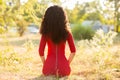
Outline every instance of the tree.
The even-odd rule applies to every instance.
[[[119,13],[120,5],[120,0],[111,0],[114,1],[115,6],[114,4],[115,9],[115,13],[114,11],[115,17],[116,29],[117,33],[120,25],[120,11]]]
[[[25,3],[21,3],[20,0],[0,0],[0,26],[6,27],[9,26],[17,26],[18,30],[18,32],[20,35],[21,36],[23,35],[26,29],[29,24],[34,23],[36,25],[40,25],[40,23],[44,14],[45,11],[48,6],[48,2],[44,1],[46,0],[41,0],[39,3],[38,0],[29,0]],[[55,3],[59,3],[61,1],[57,0],[52,0],[54,4]]]
[[[0,1],[0,25],[6,29],[7,31],[8,27],[8,26],[12,26],[13,22],[12,16],[13,14],[11,12],[12,8],[11,10],[11,6],[9,6],[9,2],[7,5],[6,1],[2,1],[4,0]]]
[[[106,8],[107,8],[105,13],[109,14],[108,15],[108,18],[111,19],[115,20],[114,21],[114,23],[116,30],[117,33],[119,31],[120,21],[120,10],[119,12],[120,8],[120,0],[106,0],[107,1],[104,1],[105,6],[106,4]]]
[[[25,3],[23,4],[19,1],[21,0],[13,0],[12,4],[13,3],[15,3],[12,10],[12,14],[13,12],[15,16],[13,16],[14,22],[15,22],[17,27],[18,27],[18,32],[20,35],[21,37],[23,35],[28,25],[30,25],[32,23],[36,24],[34,25],[39,25],[43,16],[43,12],[45,11],[46,5],[44,4],[39,3],[38,0],[29,0]]]
[[[70,10],[66,11],[70,14],[69,17],[71,22],[74,23],[80,23],[85,20],[94,20],[92,21],[98,20],[102,22],[103,24],[105,20],[103,16],[101,10],[102,12],[102,8],[100,4],[99,0],[94,0],[96,1],[88,2],[87,2],[83,4],[79,4],[79,2],[77,2],[74,9],[72,10]]]
[[[24,9],[25,8],[20,7],[22,6],[20,2],[20,0],[14,0],[11,2],[16,4],[13,6],[12,13],[14,13],[13,19],[15,23],[18,28],[17,27],[19,35],[22,36],[24,33],[26,29],[27,23],[27,22],[22,15],[24,12],[23,13]]]

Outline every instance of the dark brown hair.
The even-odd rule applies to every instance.
[[[40,32],[42,35],[49,36],[54,43],[57,44],[62,41],[65,41],[67,37],[68,34],[67,25],[68,24],[67,17],[62,7],[55,5],[50,7],[46,10],[46,11],[41,24]]]

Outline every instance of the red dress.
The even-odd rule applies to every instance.
[[[52,42],[50,38],[46,38],[46,37],[42,35],[41,38],[39,48],[39,54],[40,56],[44,56],[44,50],[47,43],[48,48],[48,52],[47,57],[43,66],[43,67],[42,71],[44,75],[56,75],[58,74],[60,76],[66,76],[70,74],[71,70],[68,60],[66,59],[65,52],[65,46],[66,42],[64,41],[65,42],[61,42],[58,44],[57,45]],[[66,41],[68,42],[70,49],[71,53],[74,53],[76,51],[72,35],[70,34],[72,33],[69,33]]]

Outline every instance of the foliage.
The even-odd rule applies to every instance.
[[[104,17],[102,16],[103,15],[98,12],[92,12],[94,13],[89,13],[87,18],[86,16],[86,20],[90,20],[97,21],[98,20],[103,23],[105,22]]]
[[[120,41],[120,33],[117,33],[117,35],[114,40],[114,43],[119,45]]]
[[[66,0],[62,1],[58,0],[44,1],[46,0],[40,0],[40,2],[37,0],[28,0],[27,2],[23,3],[20,2],[20,0],[3,0],[1,1],[0,10],[0,26],[7,27],[5,28],[13,26],[18,26],[18,31],[21,37],[23,35],[26,28],[29,24],[34,23],[36,25],[40,25],[42,18],[47,7],[49,6],[50,2],[52,3],[50,4],[56,4],[61,5],[65,2],[67,2]],[[65,9],[67,12],[67,13],[70,23],[74,24],[78,24],[83,22],[85,20],[98,20],[102,22],[104,24],[108,24],[113,25],[115,23],[114,20],[114,11],[110,11],[110,13],[108,9],[112,6],[111,5],[111,3],[115,1],[114,0],[108,1],[105,2],[106,8],[105,11],[100,4],[100,0],[96,0],[91,2],[86,2],[83,4],[76,3],[74,8],[72,10],[65,7]],[[107,17],[104,15],[108,15]],[[109,7],[106,6],[110,6],[109,5],[111,6]]]
[[[32,41],[31,40],[27,40],[23,45],[25,48],[26,50],[27,48],[27,52],[29,52],[33,50],[35,46],[34,45]]]
[[[16,27],[17,25],[18,29],[18,33],[19,33],[21,37],[23,35],[25,31],[27,26],[32,23],[37,24],[35,25],[39,25],[41,21],[42,18],[47,6],[48,5],[40,3],[36,0],[29,0],[25,3],[23,4],[19,1],[21,0],[11,0],[13,1],[5,0],[7,1],[3,1],[0,6],[0,26],[5,27],[8,29],[8,27],[14,26]],[[43,2],[45,1],[40,1]]]
[[[87,45],[91,48],[99,48],[95,50],[99,50],[101,48],[108,47],[112,46],[114,41],[113,41],[117,34],[116,32],[110,31],[108,33],[104,33],[104,31],[100,29],[101,30],[97,30],[95,34],[92,38],[91,40],[83,40],[85,41],[84,45],[86,45],[87,47]],[[79,41],[81,42],[83,41]],[[78,43],[80,44],[82,43]]]
[[[0,26],[4,27],[8,28],[7,27],[12,25],[13,21],[12,19],[12,15],[11,11],[10,6],[7,6],[5,2],[5,1],[2,0],[2,3],[0,5]]]
[[[5,32],[6,30],[4,28],[0,26],[0,34],[6,33]]]
[[[91,39],[93,40],[85,40],[81,41],[78,43],[79,47],[86,47],[90,49],[91,49],[92,52],[91,53],[93,57],[92,56],[93,60],[92,58],[93,62],[95,60],[99,66],[99,68],[103,67],[106,63],[107,65],[106,61],[112,61],[113,57],[115,57],[115,55],[117,55],[112,52],[108,50],[111,46],[112,48],[113,42],[113,41],[115,37],[117,34],[116,32],[110,31],[109,32],[105,34],[102,30],[98,30],[95,34],[93,38]],[[111,66],[112,68],[112,65]]]
[[[118,33],[119,31],[120,22],[119,17],[120,19],[119,10],[120,9],[119,4],[120,0],[108,0],[104,1],[104,3],[105,7],[106,5],[106,9],[102,11],[109,16],[105,17],[108,19],[106,20],[113,20],[113,21],[112,25],[113,23],[115,27],[115,29]]]
[[[75,25],[72,27],[72,29],[73,36],[76,40],[87,39],[91,39],[93,37],[94,33],[94,32],[91,27],[86,27],[79,24]]]
[[[21,61],[17,54],[13,49],[13,48],[8,47],[7,49],[0,51],[0,64],[4,66],[7,66],[14,65],[21,62]],[[5,53],[10,53],[8,54]]]
[[[102,80],[100,79],[109,80],[114,80],[119,77],[120,69],[120,53],[119,55],[120,50],[119,48],[120,46],[112,44],[110,43],[113,41],[116,34],[115,32],[104,33],[101,30],[96,32],[96,37],[91,39],[92,40],[80,40],[76,46],[77,51],[75,56],[71,64],[72,71],[70,76],[69,77],[57,78],[53,76],[47,76],[49,77],[41,76],[42,69],[41,67],[43,66],[38,53],[38,50],[36,50],[39,45],[39,40],[38,36],[34,35],[34,37],[32,34],[32,38],[31,40],[31,35],[29,35],[30,39],[27,38],[29,37],[13,38],[13,41],[11,40],[12,38],[10,37],[6,37],[8,41],[11,41],[8,43],[14,42],[15,45],[12,44],[0,45],[0,74],[0,79],[2,80],[6,79],[10,79],[15,80],[19,78],[20,79],[28,79],[32,78],[34,80],[54,80],[58,79],[63,80]],[[100,41],[104,40],[104,38],[109,41],[105,44],[104,45],[104,41],[100,43]],[[37,48],[35,45],[34,47],[33,38],[36,42],[37,40]],[[66,53],[69,53],[69,49],[67,45],[66,48]],[[2,43],[6,43],[5,39],[4,41],[3,39]],[[110,40],[106,39],[106,35],[108,39],[110,36]],[[45,54],[47,51],[47,47],[45,50]],[[66,57],[70,56],[68,55],[70,54],[66,54]],[[11,77],[6,77],[6,76],[10,76]],[[24,44],[21,42],[25,42]],[[22,45],[18,44],[19,43],[21,43],[21,44]],[[25,40],[26,40],[27,40],[26,43]],[[15,75],[15,76],[13,75],[14,73]],[[45,57],[47,56],[46,54]],[[8,73],[9,71],[9,75]],[[1,78],[2,76],[2,79]]]
[[[31,70],[28,63],[30,61],[33,59],[32,56],[33,55],[29,55],[31,54],[26,52],[27,53],[19,53],[14,50],[13,47],[7,46],[9,47],[5,47],[7,48],[3,50],[0,50],[0,67],[3,68],[7,71],[14,73],[14,72],[18,72],[23,71],[21,72],[25,71],[29,71],[29,74]],[[1,70],[0,72],[4,71],[5,70]]]
[[[96,0],[92,2],[87,2],[84,4],[79,4],[78,2],[73,10],[66,9],[71,24],[75,24],[72,28],[73,37],[78,40],[80,40],[76,46],[77,50],[76,55],[72,63],[71,62],[72,71],[71,75],[67,78],[63,77],[64,78],[60,78],[60,80],[68,80],[66,79],[73,80],[115,80],[120,77],[120,56],[119,52],[120,52],[119,46],[120,38],[118,34],[116,37],[116,33],[111,31],[105,34],[102,30],[98,30],[94,36],[94,31],[91,30],[91,27],[86,27],[81,25],[80,23],[81,23],[85,20],[100,20],[102,23],[111,25],[114,24],[113,14],[111,14],[115,12],[107,10],[106,11],[102,10],[99,3],[97,2],[100,0]],[[23,45],[20,44],[24,42],[23,37],[19,38],[17,36],[17,40],[14,36],[14,40],[10,37],[2,35],[0,39],[0,43],[4,44],[5,45],[0,45],[0,80],[5,80],[1,78],[1,74],[6,80],[8,77],[6,76],[11,76],[9,77],[11,78],[7,80],[14,80],[18,79],[22,80],[22,78],[26,78],[25,79],[38,76],[38,78],[34,78],[33,80],[48,80],[56,80],[56,78],[51,76],[45,77],[41,77],[40,74],[42,74],[41,68],[42,64],[39,57],[37,49],[34,44],[32,40],[28,39],[27,40]],[[5,33],[7,28],[10,29],[7,27],[17,26],[19,31],[22,36],[28,24],[34,23],[38,25],[41,21],[44,13],[49,4],[50,1],[46,0],[41,0],[41,2],[37,2],[37,0],[27,0],[29,1],[23,4],[19,3],[20,0],[0,0],[0,34],[1,34]],[[51,0],[52,3],[59,4],[61,5],[60,0]],[[15,4],[10,5],[5,3],[9,3],[9,1],[13,2]],[[113,44],[117,39],[117,45]],[[104,17],[107,13],[109,18]],[[37,40],[37,45],[38,47],[39,40]],[[67,47],[66,51],[69,52],[69,50]],[[12,43],[10,45],[9,39]],[[118,1],[116,0],[110,0],[113,1]],[[14,76],[14,79],[13,78],[10,77],[13,76]],[[9,71],[11,75],[8,74]],[[20,42],[19,46],[18,42]],[[37,39],[38,37],[35,36]],[[12,44],[13,42],[15,45]],[[66,1],[68,0],[63,0]],[[65,54],[68,55],[70,54]]]
[[[104,33],[104,31],[100,29],[101,30],[98,30],[94,36],[92,41],[90,42],[93,42],[98,45],[100,45],[111,46],[113,44],[113,40],[117,34],[116,32],[110,31],[108,33]]]
[[[87,65],[88,71],[89,69],[92,74],[90,75],[92,76],[91,78],[89,73],[89,75],[83,75],[87,77],[89,78],[87,79],[104,79],[113,80],[115,79],[117,75],[113,75],[113,73],[116,73],[117,74],[116,70],[120,70],[120,65],[119,60],[120,56],[118,50],[119,52],[119,48],[114,47],[113,45],[113,41],[116,35],[116,32],[113,32],[111,31],[105,34],[102,30],[98,30],[94,36],[92,40],[80,40],[78,43],[79,50],[78,48],[78,54],[80,54],[80,57],[76,57],[79,58],[79,61],[84,61],[84,65],[86,63]],[[88,68],[92,67],[91,68],[91,69]]]
[[[8,38],[3,38],[4,42],[3,41],[4,45],[4,48],[2,49],[0,49],[0,65],[1,69],[3,66],[6,71],[17,72],[24,70],[22,69],[30,71],[30,67],[25,67],[29,65],[26,65],[26,63],[27,63],[34,58],[32,58],[33,56],[29,54],[32,52],[30,52],[28,51],[28,47],[29,47],[30,47],[29,50],[30,48],[30,51],[32,50],[31,47],[31,45],[26,47],[24,47],[26,50],[26,52],[20,51],[22,52],[18,52],[14,49],[16,48],[12,46],[8,40]],[[3,71],[2,69],[1,72]]]
[[[75,8],[72,10],[67,10],[68,14],[69,14],[68,17],[69,18],[71,23],[80,23],[85,20],[98,20],[102,22],[103,23],[104,23],[104,19],[103,14],[101,14],[102,7],[101,9],[100,2],[97,0],[95,1],[89,2],[83,3],[85,4],[80,4],[76,3]]]

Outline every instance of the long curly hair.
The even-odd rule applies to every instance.
[[[68,29],[67,28],[68,24],[68,20],[66,15],[65,12],[62,7],[55,5],[50,7],[46,10],[46,11],[41,24],[40,32],[41,34],[51,38],[52,41],[56,44],[60,43],[61,41],[65,41],[67,39],[68,33]]]

